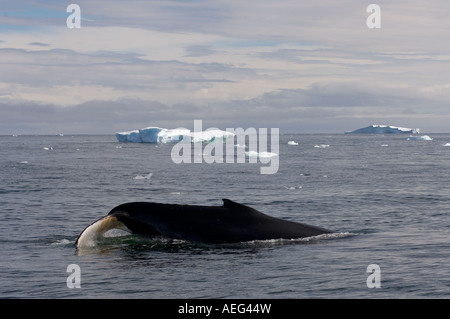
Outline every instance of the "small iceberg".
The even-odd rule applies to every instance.
[[[262,152],[252,151],[248,151],[250,152],[245,152],[246,155],[251,158],[270,158],[278,155],[277,153],[267,152]]]
[[[412,129],[414,128],[409,128],[399,127],[387,125],[372,125],[370,126],[358,129],[353,131],[347,132],[344,133],[347,134],[397,134],[402,133],[417,134],[421,133],[419,128]]]
[[[298,143],[294,141],[290,141],[289,140],[288,145],[298,145]]]
[[[296,186],[284,186],[285,189],[289,190],[302,189],[302,186],[294,187]]]
[[[449,147],[450,145],[450,143],[447,143],[442,146]]]
[[[434,140],[429,136],[428,135],[416,136],[410,135],[407,140],[418,140],[429,141]]]
[[[149,173],[148,175],[138,175],[133,178],[135,180],[141,180],[150,179],[152,177],[153,173]]]
[[[327,148],[331,146],[327,144],[319,144],[321,145],[316,145],[313,147],[318,148]]]

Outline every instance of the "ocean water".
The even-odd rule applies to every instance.
[[[448,264],[450,251],[450,145],[450,134],[430,134],[432,141],[407,141],[407,135],[393,135],[293,134],[280,136],[279,171],[272,175],[260,175],[261,164],[210,164],[204,163],[174,164],[170,156],[172,145],[119,143],[113,135],[95,136],[0,136],[0,298],[329,298],[450,298],[450,268]],[[78,251],[73,243],[84,228],[119,204],[132,201],[146,201],[206,205],[222,205],[221,198],[227,198],[250,206],[272,216],[333,229],[336,234],[300,240],[276,240],[226,245],[208,245],[182,241],[144,238],[136,235],[113,233],[94,248]],[[66,269],[71,263],[79,266],[80,288],[70,288],[66,280],[73,274]],[[367,266],[377,264],[379,270],[373,274]],[[297,141],[298,145],[287,145],[290,140]]]

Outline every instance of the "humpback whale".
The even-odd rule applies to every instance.
[[[258,240],[281,239],[295,239],[330,233],[333,232],[323,228],[301,223],[276,218],[262,213],[255,209],[228,199],[223,199],[223,206],[208,206],[169,204],[146,202],[132,202],[123,204],[114,208],[104,217],[96,221],[84,229],[78,237],[75,244],[78,248],[91,245],[106,232],[112,229],[120,229],[148,236],[157,236],[211,244],[234,243]]]

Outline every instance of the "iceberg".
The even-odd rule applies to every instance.
[[[200,132],[194,132],[190,134],[191,140],[191,142],[196,143],[202,143],[219,142],[223,142],[227,139],[234,136],[236,134],[229,132],[216,129],[210,129],[212,130],[208,130]]]
[[[137,130],[140,137],[140,141],[144,143],[157,143],[159,133],[164,129],[157,127],[148,127]]]
[[[147,127],[142,129],[115,133],[116,137],[119,142],[144,143],[164,144],[173,143],[177,143],[181,141],[185,141],[195,143],[223,142],[227,139],[236,135],[231,132],[224,131],[217,129],[209,129],[205,131],[197,132],[192,132],[188,129],[183,128],[171,129],[156,127]]]
[[[429,141],[433,140],[430,136],[426,135],[420,136],[416,136],[410,135],[407,140],[422,140]]]
[[[288,142],[288,145],[298,145],[298,143],[294,141],[292,141],[292,140]]]
[[[132,130],[134,131],[120,132],[116,133],[116,138],[117,138],[119,142],[142,142],[141,137],[140,139],[139,131],[137,130]]]
[[[160,143],[164,144],[169,143],[177,143],[180,141],[191,138],[190,137],[190,130],[180,128],[182,129],[161,129],[161,130],[157,135],[156,141],[149,142],[152,143]]]
[[[399,127],[387,125],[372,125],[370,126],[358,129],[353,131],[347,132],[344,133],[347,134],[395,134],[402,133],[417,134],[421,133],[419,128],[414,129],[410,128]]]
[[[138,175],[133,178],[135,180],[142,180],[147,179],[147,180],[151,178],[153,174],[154,173],[150,173],[146,175]]]
[[[251,158],[270,158],[279,155],[276,153],[270,152],[266,152],[248,151],[250,152],[245,152],[246,155]]]

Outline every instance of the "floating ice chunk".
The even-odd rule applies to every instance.
[[[330,146],[331,145],[325,144],[319,144],[321,145],[316,145],[313,147],[318,148],[326,148]]]
[[[407,140],[419,140],[430,141],[433,139],[427,135],[417,136],[410,135]]]
[[[288,145],[298,145],[298,143],[294,141],[290,141],[289,140]]]
[[[143,175],[138,175],[133,178],[133,179],[138,180],[150,179],[152,177],[153,173],[150,173],[146,175],[141,176]]]
[[[296,186],[291,186],[287,187],[289,186],[284,186],[285,189],[289,190],[302,189],[302,186],[294,187]]]
[[[450,143],[447,143],[442,146],[449,147],[450,145]]]
[[[260,154],[256,151],[248,151],[250,152],[245,152],[246,156],[251,157],[257,158],[259,155]]]
[[[248,157],[255,158],[269,158],[274,157],[279,155],[276,153],[269,152],[265,152],[250,151],[245,153]]]
[[[277,153],[269,152],[260,152],[259,154],[259,158],[269,158],[274,157],[279,155]]]
[[[387,125],[372,125],[367,127],[361,128],[353,131],[347,132],[344,133],[346,134],[389,134],[393,133],[394,134],[400,133],[419,134],[421,129],[417,128],[414,129],[410,128],[399,127]]]

